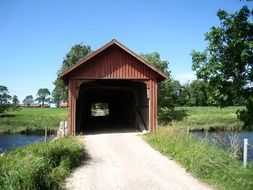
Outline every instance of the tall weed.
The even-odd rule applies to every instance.
[[[60,139],[50,142],[34,144],[30,145],[25,148],[18,148],[10,152],[6,153],[0,157],[0,189],[18,189],[34,190],[39,189],[59,189],[63,183],[64,179],[69,173],[71,169],[81,163],[84,155],[84,147],[77,139],[68,137]]]

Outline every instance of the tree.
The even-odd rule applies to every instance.
[[[168,68],[169,62],[164,60],[164,61],[160,59],[160,56],[158,52],[152,52],[154,53],[141,54],[141,58],[142,57],[148,62],[154,65],[163,72],[168,74],[169,76],[170,71],[169,73]]]
[[[182,106],[215,106],[219,105],[217,101],[214,99],[212,94],[214,93],[213,90],[207,82],[203,80],[195,80],[190,83],[188,83],[182,86],[180,91],[179,96],[177,99],[177,105]],[[239,106],[244,105],[243,103],[245,100],[241,97],[237,97],[234,99],[230,99],[230,101],[227,101],[227,105],[230,106]]]
[[[26,106],[30,106],[33,102],[34,104],[34,99],[32,95],[27,95],[23,101],[23,104],[28,105]]]
[[[41,107],[43,107],[45,102],[48,102],[49,104],[50,100],[50,96],[49,98],[50,94],[50,91],[46,88],[40,88],[37,93],[37,96],[36,101],[38,101],[41,105]]]
[[[207,106],[208,104],[208,83],[202,80],[195,80],[191,82],[189,86],[189,90],[188,105],[193,106]]]
[[[62,102],[67,102],[68,96],[67,91],[68,93],[68,89],[66,85],[62,79],[60,77],[59,79],[59,74],[71,66],[72,66],[82,59],[88,55],[92,52],[90,46],[83,45],[81,44],[76,44],[78,45],[74,45],[71,49],[66,55],[60,68],[57,73],[57,79],[52,83],[56,86],[55,87],[52,93],[53,101],[56,105],[58,105]]]
[[[12,105],[14,110],[16,110],[18,106],[19,102],[18,97],[15,95],[13,95],[12,100]]]
[[[162,71],[163,72],[167,73],[169,78],[168,64],[169,64],[168,61],[164,61],[160,59],[160,56],[158,52],[152,52],[154,53],[142,54],[141,53],[141,57],[142,57],[148,62],[152,64]],[[168,78],[160,83],[159,82],[158,89],[158,107],[159,111],[162,107],[171,107],[170,104],[171,104],[168,100],[167,94],[167,90],[169,86],[169,81],[172,79]]]
[[[168,67],[169,62],[167,61],[161,60],[160,57],[159,53],[155,52],[153,53],[145,54],[141,54],[141,55],[145,60],[154,65],[162,71],[168,74],[168,78],[158,84],[158,108],[159,122],[164,123],[170,122],[172,118],[171,113],[173,112],[175,105],[174,96],[178,93],[173,90],[174,86],[173,87],[174,82],[171,78],[169,74]]]
[[[247,125],[253,121],[253,112],[250,113],[253,108],[249,108],[253,103],[253,84],[252,86],[253,78],[253,24],[250,18],[252,16],[253,12],[249,10],[245,5],[237,12],[230,14],[223,10],[220,10],[216,13],[220,20],[220,27],[212,27],[210,31],[206,34],[205,39],[208,43],[207,48],[202,52],[193,51],[192,54],[193,70],[195,70],[198,78],[208,81],[213,90],[212,97],[220,107],[229,105],[229,102],[237,97],[243,97],[246,101],[247,109],[240,114],[248,115],[245,113],[249,112],[249,119],[252,121],[246,121],[244,117],[240,117]]]
[[[0,85],[0,113],[2,113],[8,110],[8,109],[10,105],[11,96],[7,93],[10,93],[8,92],[8,88],[5,86]]]
[[[13,95],[12,100],[12,105],[13,105],[17,106],[19,103],[18,97],[15,95]]]
[[[62,102],[66,102],[67,101],[67,97],[64,97],[62,96],[66,95],[66,93],[62,93],[60,86],[55,86],[54,90],[52,92],[52,102],[55,103],[56,107],[59,108],[59,107]],[[57,80],[57,82],[64,82],[61,80]]]
[[[180,92],[177,103],[178,106],[189,106],[188,101],[189,103],[190,93],[190,84],[188,83],[184,84],[186,85],[181,85]]]
[[[183,88],[179,81],[174,79],[172,79],[170,80],[171,84],[169,85],[171,85],[170,90],[169,92],[171,97],[172,97],[172,101],[174,102],[174,106],[178,106],[182,105],[182,104],[184,101],[183,92]]]
[[[66,85],[62,79],[58,78],[54,81],[55,87],[52,93],[52,102],[56,104],[57,107],[59,107],[60,103],[65,102],[67,102],[68,96],[67,97],[68,93],[67,94],[68,90],[68,89]]]

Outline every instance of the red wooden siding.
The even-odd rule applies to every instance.
[[[135,58],[120,48],[116,46],[112,46],[92,59],[81,65],[79,69],[71,73],[71,77],[72,76],[77,79],[133,79],[145,79],[156,78],[157,74],[145,65]]]

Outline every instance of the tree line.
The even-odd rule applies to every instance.
[[[195,80],[182,85],[179,81],[170,77],[159,85],[159,92],[158,94],[159,98],[158,107],[170,107],[172,108],[176,106],[217,106],[217,102],[215,102],[211,95],[212,93],[212,88],[205,81],[201,80]],[[29,106],[35,103],[35,102],[39,103],[43,107],[45,104],[54,103],[54,93],[52,93],[52,97],[50,97],[51,94],[48,88],[40,88],[37,93],[36,98],[31,95],[27,95],[22,102],[25,105]],[[16,95],[10,96],[6,86],[0,86],[0,103],[2,110],[4,106],[12,105],[17,108],[20,102]],[[238,97],[232,100],[226,105],[231,106],[236,106],[245,105],[245,101],[242,97]],[[145,56],[149,56],[150,61],[156,57],[159,57],[159,55],[156,51],[155,53],[142,55]],[[66,102],[68,99],[62,99],[58,104],[61,102]]]
[[[0,113],[2,113],[9,110],[11,108],[14,110],[18,110],[19,106],[20,106],[20,102],[17,95],[12,95],[14,96],[9,95],[8,87],[1,85],[0,86]],[[49,89],[45,88],[41,88],[37,91],[37,95],[35,99],[34,98],[32,95],[27,95],[23,101],[23,104],[29,106],[36,102],[38,102],[41,106],[42,108],[45,104],[46,103],[52,103],[50,97],[50,93]]]

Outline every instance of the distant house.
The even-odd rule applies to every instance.
[[[44,103],[43,108],[50,108],[50,105],[49,104],[45,104]]]
[[[29,104],[31,105],[23,104],[19,104],[19,107],[23,108],[27,107],[32,108],[38,108],[42,107],[41,104]],[[44,103],[43,108],[48,108],[51,106],[47,104],[45,104]]]
[[[68,103],[61,103],[59,106],[59,108],[68,108]]]

